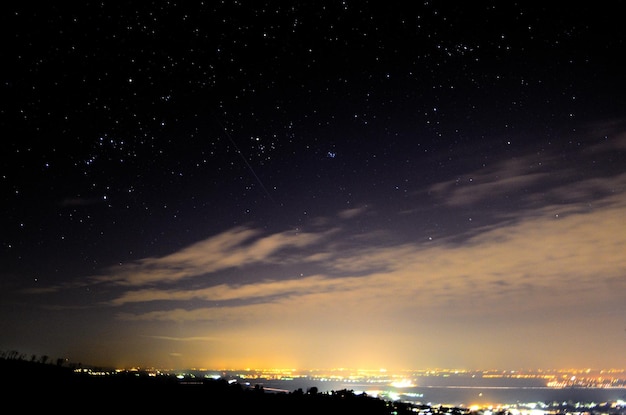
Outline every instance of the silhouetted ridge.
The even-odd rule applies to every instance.
[[[240,414],[270,413],[275,414],[322,414],[326,415],[343,414],[381,415],[410,413],[404,404],[388,402],[365,394],[356,394],[349,389],[320,394],[315,387],[305,392],[300,389],[287,393],[266,392],[261,386],[249,387],[222,379],[204,379],[188,382],[172,376],[156,376],[135,372],[124,372],[102,376],[97,376],[76,372],[72,368],[18,359],[0,359],[0,371],[4,379],[6,398],[4,404],[10,401],[17,403],[22,411],[59,409],[67,413],[84,413],[88,412],[119,413],[154,411],[174,411],[204,409],[209,413]],[[29,395],[34,399],[24,399]]]

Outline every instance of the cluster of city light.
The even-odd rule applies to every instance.
[[[323,370],[269,369],[217,370],[195,369],[184,371],[133,368],[129,369],[103,370],[81,367],[73,371],[94,376],[106,376],[124,373],[144,374],[149,376],[174,375],[183,382],[199,382],[198,377],[218,379],[225,378],[231,383],[241,380],[250,385],[246,381],[258,379],[275,380],[293,380],[297,378],[307,378],[315,381],[352,383],[366,387],[361,391],[353,391],[393,401],[405,400],[409,397],[411,402],[419,402],[423,395],[406,390],[415,387],[419,377],[450,377],[454,376],[492,378],[531,378],[546,379],[546,387],[559,388],[571,387],[608,388],[626,388],[626,370],[563,370],[547,371],[543,370],[531,371],[481,371],[438,369],[403,371],[397,374],[389,373],[385,369],[369,370],[359,369],[353,370],[344,368]],[[600,404],[592,402],[585,403],[555,402],[549,405],[542,402],[533,403],[501,404],[487,403],[456,407],[456,415],[460,409],[467,414],[493,415],[504,412],[514,415],[553,415],[561,413],[560,405],[569,405],[569,415],[582,415],[589,414],[590,410],[601,406],[626,410],[626,401],[618,400]],[[425,406],[415,406],[412,411],[420,415],[445,414],[445,404],[439,404],[438,410],[434,412],[429,403]]]
[[[616,401],[600,403],[590,402],[579,402],[575,403],[561,402],[563,403],[555,402],[549,405],[543,402],[522,403],[506,405],[493,405],[489,404],[481,405],[472,405],[468,407],[468,411],[474,413],[480,412],[483,415],[491,415],[504,412],[514,415],[552,415],[564,413],[561,406],[569,406],[567,413],[570,415],[582,415],[589,414],[589,411],[601,407],[608,407],[612,409],[622,409],[626,408],[626,401],[622,400],[616,400]]]
[[[596,376],[579,377],[572,375],[570,376],[564,376],[560,379],[553,379],[547,383],[547,387],[558,388],[581,387],[590,388],[626,388],[626,379],[613,377],[608,378],[603,376],[595,377]]]
[[[93,376],[108,376],[116,373],[111,371],[95,370],[87,368],[79,368],[74,370],[75,373],[80,373],[87,374]]]
[[[292,368],[247,369],[221,369],[217,370],[201,369],[192,369],[184,372],[169,370],[131,368],[133,369],[118,369],[117,372],[142,372],[156,375],[177,373],[176,374],[204,373],[209,377],[222,377],[226,375],[244,379],[292,380],[298,378],[307,378],[318,381],[331,381],[377,383],[386,384],[396,387],[413,387],[416,379],[431,377],[441,377],[445,378],[459,376],[463,377],[480,378],[540,379],[545,381],[545,386],[557,388],[568,387],[626,388],[626,370],[622,369],[599,370],[583,369],[557,370],[512,370],[508,371],[490,370],[436,369],[406,370],[392,373],[384,369],[350,369],[344,368],[322,369],[308,369],[300,370]],[[76,370],[94,374],[112,374],[112,372],[98,371],[83,368]]]
[[[412,380],[408,379],[399,379],[401,380],[397,380],[390,383],[390,386],[397,388],[407,388],[414,387],[416,386],[414,382]]]

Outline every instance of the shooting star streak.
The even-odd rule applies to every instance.
[[[217,120],[224,132],[224,133],[229,140],[230,141],[241,158],[264,192],[267,196],[272,202],[272,203],[276,204],[276,202],[271,195],[244,155],[232,137],[228,132],[226,128],[222,124],[222,123]]]

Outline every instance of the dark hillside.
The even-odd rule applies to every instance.
[[[156,411],[163,412],[200,409],[208,413],[249,414],[267,413],[280,414],[364,414],[403,414],[402,408],[377,398],[355,394],[351,391],[343,390],[327,394],[297,390],[290,393],[269,393],[258,387],[250,388],[221,379],[205,379],[192,383],[181,382],[174,376],[151,377],[137,373],[124,373],[102,376],[95,376],[73,372],[69,367],[15,359],[0,359],[0,373],[3,378],[2,412],[6,414],[9,408],[18,408],[20,412],[32,413],[41,410],[61,410],[65,413],[120,413]]]

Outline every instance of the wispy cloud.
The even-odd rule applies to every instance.
[[[296,330],[305,323],[315,326],[331,319],[334,327],[384,323],[393,320],[413,324],[405,316],[426,315],[434,310],[442,316],[452,316],[456,313],[497,316],[581,307],[581,300],[588,304],[617,302],[626,288],[626,234],[622,231],[626,218],[626,173],[581,175],[569,167],[551,166],[549,172],[530,156],[496,164],[492,167],[462,176],[468,182],[445,181],[430,188],[449,207],[465,206],[513,193],[523,195],[523,203],[502,213],[514,220],[496,221],[479,229],[468,230],[462,244],[445,238],[429,242],[376,243],[380,229],[373,229],[368,233],[350,228],[350,220],[372,211],[361,208],[339,212],[334,218],[344,222],[339,227],[329,217],[315,221],[314,231],[289,231],[267,234],[258,229],[243,227],[234,228],[162,257],[142,259],[120,267],[106,270],[88,283],[109,285],[113,296],[104,304],[117,307],[117,317],[125,321],[202,322],[223,330],[235,327],[264,327],[271,331],[279,327],[291,327]],[[219,274],[236,268],[239,277],[230,279],[196,277]],[[283,270],[296,264],[309,271],[301,275]],[[615,148],[616,143],[597,148],[603,152]],[[263,278],[258,278],[258,268],[268,266]],[[542,162],[556,164],[556,160],[545,155]],[[137,312],[137,304],[148,305]]]
[[[492,167],[469,173],[451,180],[435,184],[430,188],[430,192],[443,200],[446,205],[453,206],[464,206],[487,200],[494,200],[527,191],[534,186],[541,182],[552,181],[556,179],[556,172],[547,173],[531,156],[519,158],[499,163]]]
[[[300,295],[319,292],[326,292],[348,286],[348,279],[333,279],[320,276],[310,276],[297,279],[275,281],[266,281],[244,284],[221,284],[201,289],[185,290],[159,289],[150,289],[129,291],[112,301],[112,305],[120,305],[128,303],[165,300],[172,301],[183,301],[197,299],[208,301],[227,301],[234,300],[247,301],[252,299],[269,298],[280,295],[288,295],[293,294]]]
[[[357,208],[353,208],[344,210],[340,212],[339,212],[338,216],[343,219],[350,219],[358,216],[364,213],[367,209],[364,207],[361,207]]]
[[[259,237],[261,231],[253,229],[238,227],[197,243],[166,256],[157,258],[147,258],[116,268],[110,269],[103,275],[93,277],[93,282],[104,283],[112,283],[129,286],[141,286],[159,283],[170,283],[193,277],[210,273],[225,269],[273,261],[273,255],[284,249],[301,249],[317,242],[325,237],[325,233],[285,232]]]
[[[216,340],[219,338],[203,336],[187,337],[180,337],[164,336],[160,336],[154,335],[152,336],[147,336],[153,339],[160,340],[164,340],[178,342],[211,342]]]
[[[439,199],[443,205],[450,207],[489,206],[500,203],[508,203],[509,208],[515,211],[525,208],[537,208],[550,203],[570,203],[580,201],[596,201],[610,195],[624,190],[624,175],[621,160],[626,148],[626,133],[609,133],[611,126],[597,126],[598,131],[611,136],[585,147],[583,151],[559,152],[551,152],[544,150],[489,164],[480,169],[467,172],[449,180],[434,184],[428,189],[429,193]]]
[[[287,313],[305,318],[309,312],[326,319],[338,314],[344,318],[378,314],[389,316],[404,312],[430,309],[455,309],[461,305],[473,304],[473,312],[482,313],[497,305],[515,306],[518,311],[532,308],[568,306],[574,298],[585,298],[589,301],[605,300],[626,289],[626,260],[623,255],[626,250],[626,234],[619,231],[625,221],[626,197],[621,193],[594,210],[565,209],[561,206],[545,206],[541,211],[509,225],[492,228],[470,238],[463,244],[406,244],[390,247],[373,246],[335,252],[325,257],[324,264],[328,273],[299,278],[270,280],[241,284],[235,282],[190,290],[148,289],[125,292],[110,303],[118,306],[135,302],[203,300],[207,306],[190,309],[176,308],[137,314],[121,313],[122,318],[136,320],[175,320],[248,321],[259,318],[284,320]],[[344,277],[332,277],[333,273],[341,273]],[[532,302],[525,303],[525,298],[533,298]]]

